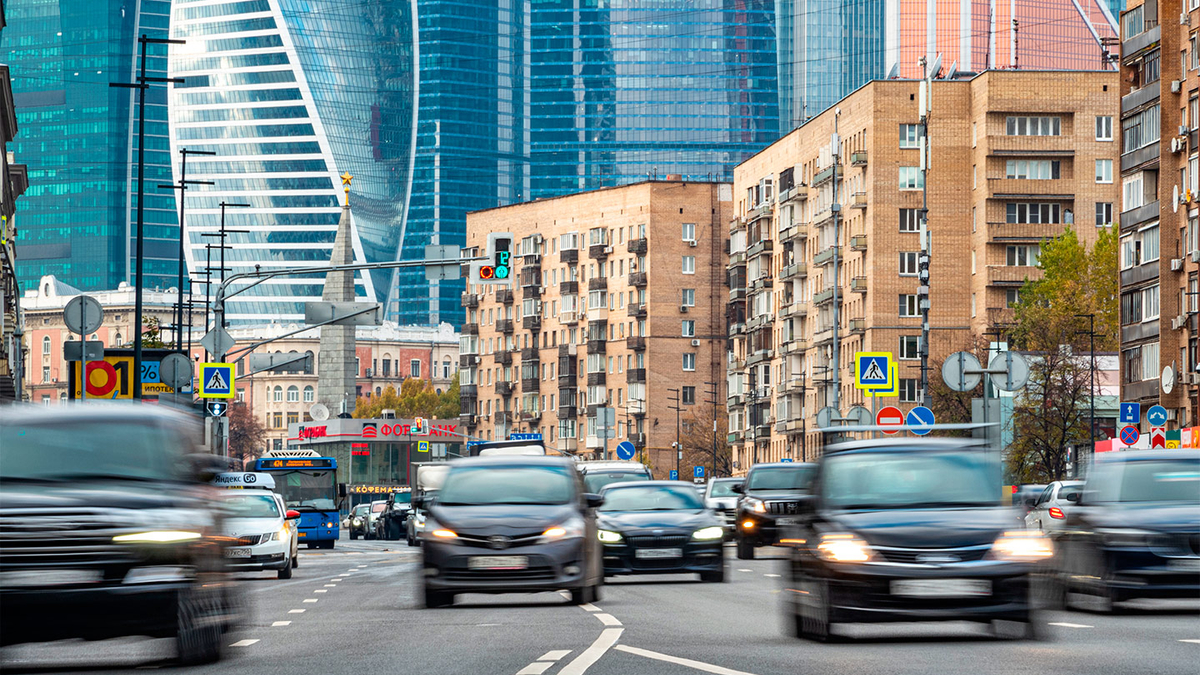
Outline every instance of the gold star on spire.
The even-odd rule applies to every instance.
[[[351,184],[353,177],[347,171],[341,175],[342,183],[347,189]]]

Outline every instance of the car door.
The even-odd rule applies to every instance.
[[[1057,483],[1052,483],[1045,488],[1026,517],[1026,527],[1029,529],[1043,530],[1043,520],[1046,516],[1046,512],[1050,498]]]
[[[1078,485],[1065,485],[1057,482],[1055,491],[1047,506],[1046,517],[1044,521],[1044,530],[1050,533],[1057,532],[1064,529],[1067,516],[1076,503],[1068,499],[1068,495],[1075,494],[1077,499],[1082,487]],[[1059,509],[1063,517],[1055,518],[1048,512],[1051,507]]]

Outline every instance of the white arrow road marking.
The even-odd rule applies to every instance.
[[[259,642],[259,639],[245,639],[234,643],[229,646],[231,647],[247,647]]]
[[[739,671],[693,660],[676,657],[647,650],[618,644],[614,649],[648,658],[684,666],[718,675],[753,675],[744,671]]]
[[[1095,626],[1089,625],[1066,622],[1051,622],[1047,625],[1055,626],[1071,628],[1092,628]]]
[[[623,628],[605,628],[601,634],[588,648],[559,671],[559,675],[582,675],[609,650],[613,647],[623,632]]]

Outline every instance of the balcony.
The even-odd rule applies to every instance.
[[[778,203],[781,205],[794,200],[799,201],[807,200],[808,196],[808,186],[802,183],[800,183],[780,192],[777,199]]]
[[[750,212],[746,218],[746,222],[750,223],[756,220],[770,217],[772,213],[772,204],[768,202],[759,205]]]
[[[746,299],[747,295],[747,288],[731,288],[729,293],[729,297],[730,301],[737,301]]]
[[[746,253],[743,249],[742,251],[737,251],[730,253],[729,260],[727,267],[729,269],[740,267],[744,267],[746,264]]]
[[[840,247],[836,246],[831,246],[816,254],[813,258],[814,265],[819,266],[823,266],[833,262],[834,258],[840,255]]]
[[[501,289],[496,291],[496,301],[502,304],[508,305],[513,303],[515,298],[514,292],[510,289]]]
[[[1010,136],[1002,133],[987,136],[987,141],[991,148],[992,154],[1000,156],[1032,156],[1055,157],[1071,157],[1075,155],[1075,141],[1073,136]]]
[[[646,338],[644,337],[633,336],[633,337],[626,337],[626,348],[635,351],[645,351],[646,347]]]
[[[539,421],[542,415],[541,411],[522,411],[519,415],[519,421],[525,423],[534,423]]]
[[[477,354],[460,354],[459,361],[461,368],[465,368],[478,365],[480,361],[480,356]],[[384,378],[389,377],[385,373]]]
[[[541,286],[537,284],[530,284],[522,287],[522,299],[539,299],[542,294]]]
[[[475,414],[467,413],[462,413],[459,417],[460,423],[468,427],[473,427],[477,426],[479,421],[477,416]]]
[[[496,424],[511,424],[514,420],[514,413],[506,410],[492,412],[492,421]]]
[[[606,340],[601,339],[597,340],[591,340],[589,339],[586,344],[587,353],[592,354],[606,354]]]
[[[868,165],[868,152],[865,150],[851,152],[850,158],[852,167],[853,166],[859,167]]]
[[[495,384],[495,393],[500,396],[505,397],[511,396],[513,391],[512,384],[506,381],[497,381]]]
[[[648,247],[647,239],[643,237],[644,238],[630,239],[627,243],[627,249],[628,253],[643,254],[647,253]]]
[[[577,417],[578,413],[576,406],[566,406],[560,405],[557,409],[557,417],[560,419],[571,419]]]
[[[608,313],[609,311],[607,306],[589,308],[586,313],[587,319],[591,322],[606,322],[608,318]]]
[[[602,371],[600,372],[591,372],[587,373],[586,383],[590,386],[595,385],[606,385],[606,373]]]
[[[737,408],[745,406],[745,397],[740,394],[735,394],[727,396],[727,406],[731,408]]]
[[[808,349],[808,341],[804,338],[791,338],[793,339],[783,341],[782,353],[786,355],[793,355],[800,354]]]
[[[747,251],[747,259],[753,258],[764,253],[769,253],[773,251],[773,240],[769,239],[764,239],[750,246]]]
[[[814,188],[819,187],[833,178],[833,176],[835,165],[831,164],[830,166],[820,170],[814,175],[812,183]]]
[[[832,225],[835,213],[840,212],[840,206],[835,204],[816,214],[812,220],[814,226],[820,228]],[[834,206],[839,206],[835,210]]]
[[[460,401],[475,401],[478,397],[478,385],[472,384],[464,385],[460,384]]]
[[[529,316],[525,316],[522,320],[524,329],[535,331],[540,331],[542,326],[542,317],[539,315],[531,315]]]
[[[558,317],[559,325],[568,326],[577,325],[579,320],[579,314],[575,311],[560,310]]]
[[[793,302],[780,306],[780,318],[788,318],[802,316],[806,316],[808,312],[808,303],[798,300],[794,300]]]
[[[763,349],[752,352],[748,355],[746,361],[748,366],[752,366],[763,362],[770,361],[774,356],[774,351],[770,349]]]
[[[511,320],[503,320],[496,320],[496,330],[503,334],[512,334],[514,331],[514,322]]]
[[[636,287],[645,287],[648,282],[648,276],[646,272],[636,272],[628,275],[628,285]]]
[[[579,291],[579,285],[578,281],[561,281],[559,284],[559,295],[577,295]]]
[[[808,230],[807,223],[801,222],[793,222],[795,223],[781,229],[779,233],[780,242],[783,243],[797,239],[807,238],[808,234]]]
[[[535,393],[540,391],[540,383],[538,378],[534,377],[535,378],[523,378],[521,381],[521,389],[522,393]]]
[[[729,229],[730,235],[739,230],[745,229],[746,225],[745,220],[739,217],[734,217],[729,224]]]
[[[607,290],[608,286],[607,277],[599,276],[598,277],[594,277],[588,280],[588,287],[589,291],[600,290]]]
[[[1036,271],[1036,267],[1022,266],[988,265],[987,270],[988,284],[997,286],[1018,287],[1023,285],[1028,277],[1032,276]]]
[[[645,383],[647,380],[647,372],[645,368],[636,368],[634,369],[630,369],[626,371],[626,383]]]
[[[773,287],[773,278],[769,276],[762,276],[752,282],[749,290],[751,293],[766,289]]]
[[[1121,55],[1122,59],[1128,58],[1161,41],[1161,25],[1156,25],[1151,28],[1131,37],[1127,38],[1121,45]]]
[[[471,309],[478,308],[480,301],[479,295],[477,294],[464,292],[462,295],[462,305],[464,308]]]
[[[792,376],[783,380],[778,387],[780,393],[787,394],[803,393],[805,390],[805,381],[802,377]]]
[[[807,267],[807,263],[803,262],[796,262],[784,267],[781,271],[779,276],[783,280],[806,277],[808,273]]]
[[[579,257],[579,253],[578,249],[569,249],[565,250],[560,250],[559,254],[560,256],[560,263],[567,264],[577,264]]]
[[[608,244],[597,244],[589,246],[589,257],[593,259],[605,259],[612,251],[612,246]]]
[[[513,360],[511,351],[505,350],[493,352],[493,359],[496,364],[508,366],[512,364]]]
[[[833,300],[836,288],[831,288],[813,294],[813,305],[820,306]]]
[[[521,359],[522,363],[528,363],[540,361],[540,350],[536,347],[526,347],[521,349]]]
[[[857,293],[867,293],[867,277],[863,276],[856,276],[851,279],[850,290]]]
[[[1156,200],[1145,205],[1124,211],[1120,215],[1120,227],[1122,231],[1133,228],[1142,223],[1150,220],[1159,218],[1160,214],[1160,202]]]
[[[851,195],[850,204],[851,208],[864,209],[867,207],[867,192],[856,192]]]
[[[852,250],[857,251],[867,251],[867,235],[863,234],[852,236],[850,244]]]
[[[1155,81],[1129,93],[1121,98],[1121,114],[1125,115],[1160,98],[1160,91],[1161,81]]]
[[[849,321],[849,333],[854,334],[861,335],[865,333],[866,329],[866,318],[851,318]]]
[[[627,316],[634,318],[647,318],[647,310],[645,304],[629,304],[627,310]]]
[[[532,252],[521,254],[523,265],[528,266],[540,266],[542,262],[542,254],[539,250],[538,252]]]
[[[728,336],[732,338],[739,335],[744,335],[747,330],[746,324],[742,322],[730,323],[728,330]]]
[[[747,327],[748,331],[754,331],[769,327],[774,321],[774,316],[768,313],[759,315],[752,318],[747,322]]]
[[[1160,157],[1160,145],[1156,142],[1135,150],[1122,154],[1120,158],[1120,171],[1124,173],[1142,166],[1158,165]]]
[[[479,335],[479,324],[474,322],[470,323],[463,323],[462,335]]]

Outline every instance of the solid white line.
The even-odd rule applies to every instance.
[[[618,644],[615,649],[636,655],[684,666],[719,675],[753,675],[744,671],[734,670],[689,659],[685,659],[638,648]]]
[[[303,609],[291,609],[293,610],[289,610],[289,614],[296,614],[303,613],[307,610]]]
[[[1200,644],[1200,639],[1181,639],[1179,642]]]
[[[593,615],[607,626],[621,626],[622,624],[619,620],[610,614],[604,613],[598,613]]]
[[[578,656],[561,669],[558,675],[582,675],[608,651],[617,641],[623,632],[623,628],[606,628],[594,642]]]
[[[521,670],[517,672],[517,675],[540,675],[554,665],[554,662],[535,662],[525,667]]]
[[[590,603],[584,603],[578,606],[583,610],[590,612],[599,612],[600,608]]]
[[[778,578],[781,576],[778,574],[773,574],[767,573],[769,574],[764,574],[764,577],[773,578]]]
[[[276,621],[272,623],[272,627],[276,627],[287,626],[291,624],[293,622],[289,621]]]
[[[229,646],[231,647],[248,647],[260,641],[257,639],[245,639],[234,643]]]
[[[318,599],[312,598],[308,599],[304,599],[303,602],[306,603],[314,603],[318,602]]]
[[[1047,625],[1055,626],[1071,628],[1092,628],[1095,626],[1089,625],[1066,622],[1051,622]]]
[[[571,653],[571,650],[553,650],[536,659],[539,661],[558,661]]]

